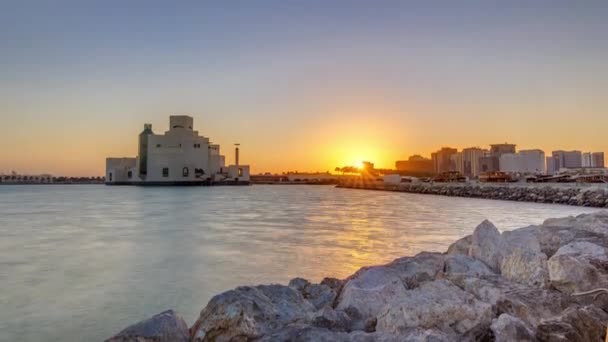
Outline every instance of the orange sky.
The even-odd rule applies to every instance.
[[[345,7],[338,2],[280,2],[262,5],[196,2],[180,6],[126,3],[121,6],[83,2],[66,8],[58,5],[9,3],[0,16],[0,172],[45,173],[74,176],[103,175],[106,156],[136,156],[137,136],[145,123],[152,123],[156,133],[166,130],[169,114],[194,115],[196,129],[221,145],[228,162],[232,162],[232,143],[241,142],[242,161],[251,164],[253,172],[324,171],[366,160],[386,168],[416,152],[426,156],[443,146],[465,147],[507,142],[526,148],[608,151],[608,78],[607,1],[580,6],[577,2],[477,3],[389,2],[354,2]]]

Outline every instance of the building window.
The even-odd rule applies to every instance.
[[[194,148],[201,148],[201,145],[199,144],[194,144]]]
[[[109,181],[112,181],[113,179],[113,175],[111,171],[109,174]]]
[[[128,171],[127,175],[129,180],[130,179],[132,178],[132,171]]]
[[[169,177],[169,168],[163,168],[162,171],[162,176],[166,178],[167,177]]]
[[[238,168],[238,177],[242,177],[243,175],[243,170],[242,168]]]
[[[157,144],[156,147],[159,148],[161,147],[161,144]]]
[[[188,167],[184,167],[182,171],[183,177],[188,177],[189,175],[189,171]]]

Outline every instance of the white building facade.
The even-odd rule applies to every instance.
[[[522,150],[516,153],[508,153],[501,155],[499,160],[500,170],[505,172],[527,174],[546,174],[545,159],[545,153],[541,150],[535,149],[533,150]]]
[[[146,124],[139,136],[139,150],[137,158],[106,158],[106,184],[134,184],[138,185],[169,184],[183,185],[206,184],[219,184],[224,182],[245,184],[249,182],[249,165],[235,165],[225,166],[225,158],[220,153],[219,145],[211,144],[209,138],[199,135],[198,131],[193,130],[193,118],[189,116],[170,116],[170,129],[163,134],[154,134],[151,125]]]

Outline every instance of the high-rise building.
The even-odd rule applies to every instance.
[[[506,153],[501,155],[499,159],[500,171],[527,174],[545,174],[546,170],[545,163],[545,153],[541,150],[535,149],[533,150],[523,150],[516,153]]]
[[[557,159],[555,160],[556,166],[555,171],[557,172],[563,168],[582,168],[582,155],[581,151],[567,151],[559,150],[552,152],[552,156]]]
[[[582,164],[581,164],[583,168],[590,168],[592,164],[592,160],[591,153],[589,152],[585,152],[581,154],[582,160]]]
[[[604,152],[593,152],[595,153],[591,153],[591,167],[600,168],[604,168],[605,166],[605,159]]]
[[[463,170],[462,174],[468,177],[477,177],[481,170],[481,166],[480,161],[481,159],[487,151],[478,147],[473,147],[469,148],[462,149],[462,156]]]
[[[432,154],[432,159],[434,168],[434,172],[439,173],[451,171],[456,171],[456,167],[455,163],[452,158],[452,154],[453,155],[457,153],[457,149],[447,147],[443,147],[442,149]]]
[[[451,161],[455,167],[456,168],[452,171],[457,171],[461,174],[464,174],[463,154],[462,152],[455,152],[457,153],[451,155],[450,158]]]
[[[556,167],[558,167],[557,159],[555,157],[551,156],[547,156],[546,159],[546,174],[549,175],[554,175],[560,170]]]
[[[503,154],[510,153],[516,153],[516,145],[514,144],[502,143],[504,144],[493,144],[489,146],[491,146],[490,153],[494,155],[498,157],[499,157]]]
[[[397,161],[395,164],[396,169],[400,171],[405,171],[419,173],[430,173],[434,172],[433,160],[423,157],[419,155],[413,155],[408,158],[408,160]]]
[[[490,151],[480,158],[480,173],[495,172],[500,170],[500,156],[504,154],[512,154],[516,153],[516,145],[514,144],[502,143],[504,144],[494,144],[490,145]]]

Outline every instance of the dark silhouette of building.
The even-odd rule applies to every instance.
[[[423,157],[419,155],[413,155],[408,158],[408,160],[397,161],[395,164],[395,168],[399,171],[404,171],[416,173],[432,173],[434,170],[433,164],[433,160]]]
[[[440,173],[453,171],[457,171],[457,166],[455,160],[451,157],[457,154],[457,149],[447,147],[443,147],[442,149],[432,154],[433,169],[435,173]]]

